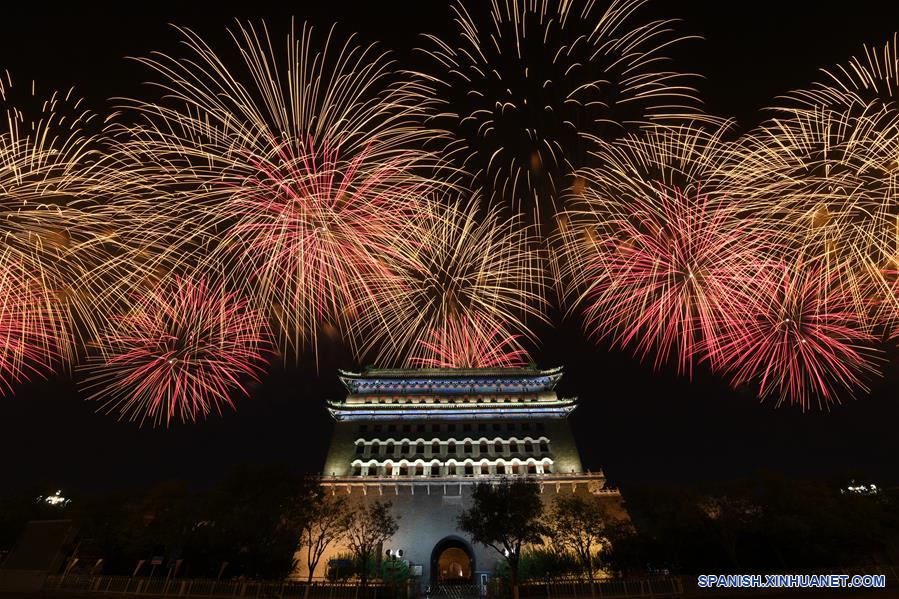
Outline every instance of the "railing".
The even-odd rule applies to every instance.
[[[222,597],[298,599],[306,597],[306,583],[295,581],[256,581],[197,579],[174,579],[116,576],[86,576],[49,576],[43,589],[50,591],[77,591],[102,594],[120,594],[140,596],[171,597],[198,597],[213,598]],[[387,599],[396,595],[395,590],[381,583],[370,583],[364,593],[357,583],[331,583],[313,582],[310,586],[308,597],[312,599],[379,599]]]
[[[681,579],[674,577],[658,577],[653,578],[595,581],[592,586],[588,581],[580,580],[527,581],[519,586],[519,596],[523,598],[544,598],[548,599],[561,598],[593,597],[599,599],[635,599],[647,597],[660,599],[683,597],[684,589]],[[490,595],[498,599],[509,596],[507,588],[497,586],[492,589]]]

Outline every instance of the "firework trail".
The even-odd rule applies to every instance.
[[[223,408],[234,408],[234,395],[247,395],[245,381],[258,379],[271,352],[264,316],[235,294],[227,292],[221,285],[188,278],[178,277],[160,285],[138,298],[128,312],[118,317],[108,333],[96,341],[97,351],[82,368],[87,374],[84,386],[91,394],[89,399],[101,402],[103,410],[142,424],[149,421],[156,425],[171,425],[173,421],[193,422],[215,413],[221,415]]]
[[[862,55],[853,57],[844,64],[840,64],[830,68],[822,69],[823,78],[819,81],[814,82],[810,89],[801,89],[788,94],[787,99],[793,110],[797,106],[803,106],[810,109],[825,108],[840,111],[855,109],[867,110],[873,104],[876,109],[887,108],[893,112],[899,108],[899,34],[895,32],[892,41],[888,41],[880,48],[864,45]]]
[[[38,376],[46,376],[61,359],[61,344],[65,338],[64,333],[57,330],[59,324],[43,285],[27,273],[15,268],[6,260],[0,260],[0,395],[14,393],[14,385]]]
[[[604,11],[593,1],[552,3],[529,0],[494,0],[489,4],[469,7],[458,1],[452,6],[457,33],[451,41],[429,36],[423,52],[432,67],[421,75],[427,82],[423,95],[432,104],[430,125],[447,133],[446,153],[474,176],[474,187],[484,189],[488,200],[498,200],[514,213],[523,211],[538,223],[545,219],[570,184],[569,176],[585,157],[588,135],[608,137],[648,122],[703,118],[688,75],[664,70],[667,50],[684,39],[672,33],[673,21],[634,22],[634,15],[647,4],[646,0],[613,0]]]
[[[368,340],[362,352],[373,352],[377,363],[392,364],[403,362],[409,365],[469,359],[470,348],[479,348],[491,343],[499,343],[505,347],[497,350],[510,361],[524,355],[519,339],[533,339],[527,318],[543,319],[545,276],[530,227],[521,227],[518,218],[503,219],[496,208],[488,210],[478,207],[479,197],[447,205],[445,199],[424,205],[417,220],[410,224],[406,240],[390,260],[382,276],[371,282],[372,297],[379,310],[366,310],[358,320],[359,338]],[[472,357],[480,361],[495,360],[497,356],[487,353]]]
[[[192,31],[180,29],[188,56],[172,57],[159,54],[140,60],[152,70],[165,98],[159,103],[132,102],[125,112],[139,116],[140,125],[119,127],[120,153],[139,192],[125,202],[131,213],[146,214],[140,246],[148,247],[156,265],[177,264],[182,256],[197,256],[210,268],[225,267],[235,284],[251,286],[256,304],[270,307],[282,342],[297,354],[310,347],[317,353],[320,330],[336,327],[346,336],[347,298],[365,292],[364,273],[377,267],[388,238],[402,236],[415,196],[431,185],[427,174],[436,162],[432,154],[417,149],[430,134],[420,123],[425,106],[414,92],[416,83],[396,74],[390,58],[371,47],[358,47],[351,38],[342,46],[331,29],[323,39],[307,26],[286,36],[285,52],[277,51],[266,27],[240,23],[230,34],[243,61],[231,65]],[[370,303],[359,302],[355,310],[372,309]]]
[[[859,318],[852,292],[836,275],[821,274],[827,270],[801,260],[789,266],[770,264],[758,270],[753,277],[746,279],[746,290],[734,304],[727,324],[717,341],[724,365],[723,370],[730,375],[735,386],[749,384],[757,386],[760,398],[776,397],[778,406],[784,403],[799,405],[804,411],[815,406],[822,410],[840,401],[840,395],[860,388],[866,390],[865,377],[875,372],[876,352],[872,349],[875,338],[865,331]]]
[[[448,322],[445,326],[433,331],[429,340],[422,340],[421,345],[424,355],[429,356],[411,360],[412,366],[423,368],[514,368],[526,366],[529,359],[527,352],[519,345],[518,336],[503,337],[504,332],[494,325],[492,329],[483,327],[478,321],[484,318],[470,318],[463,316]]]

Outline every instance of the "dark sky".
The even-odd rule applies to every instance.
[[[582,405],[571,419],[587,466],[599,469],[621,486],[642,481],[713,481],[767,470],[798,476],[859,476],[885,484],[899,484],[899,383],[895,358],[886,367],[887,376],[871,393],[822,414],[758,403],[750,394],[735,393],[714,376],[698,371],[692,381],[639,363],[626,354],[586,343],[573,321],[543,332],[544,346],[534,354],[540,366],[564,365],[568,372],[559,388],[564,395],[578,395]],[[215,480],[238,462],[285,462],[302,471],[317,472],[323,460],[331,427],[322,400],[340,395],[335,367],[354,365],[337,355],[324,359],[317,374],[312,366],[276,367],[237,411],[202,423],[155,430],[115,421],[81,400],[68,376],[23,386],[14,397],[0,399],[0,486],[44,485],[55,488],[119,487],[173,478],[199,483]],[[441,33],[449,27],[449,12],[445,3],[420,0],[416,2],[309,2],[279,3],[247,2],[232,8],[191,2],[177,7],[137,2],[51,9],[39,2],[6,7],[0,23],[0,66],[20,81],[34,79],[45,89],[75,87],[95,111],[105,112],[108,97],[139,95],[145,71],[125,58],[156,50],[177,53],[177,38],[167,23],[188,25],[218,46],[226,42],[224,31],[234,17],[264,17],[276,32],[286,28],[291,14],[324,27],[337,20],[343,32],[358,31],[364,41],[379,41],[403,60],[421,32]],[[880,45],[899,28],[899,3],[893,1],[840,3],[794,0],[735,2],[658,0],[652,9],[663,16],[683,18],[681,31],[705,37],[679,56],[681,69],[705,74],[702,90],[709,112],[735,117],[747,128],[760,121],[760,111],[774,96],[809,82],[820,67],[844,61],[867,43]]]

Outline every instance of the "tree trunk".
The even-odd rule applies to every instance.
[[[310,595],[311,586],[313,577],[314,570],[317,564],[310,564],[307,562],[309,568],[309,572],[307,580],[307,584],[304,590],[304,599],[308,599]]]
[[[594,581],[594,572],[592,556],[588,553],[587,560],[588,579],[589,581],[591,598],[595,596]]]
[[[509,562],[510,570],[510,580],[512,592],[512,599],[519,599],[518,576],[518,559]]]

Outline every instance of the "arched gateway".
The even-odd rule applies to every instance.
[[[448,536],[437,543],[432,550],[430,563],[431,579],[431,586],[438,585],[471,584],[475,582],[474,576],[475,570],[475,557],[471,547],[463,538],[455,536]]]
[[[358,373],[340,371],[340,379],[348,393],[345,398],[331,400],[326,404],[336,423],[321,483],[329,492],[347,499],[353,506],[388,501],[400,527],[378,554],[400,554],[419,593],[429,586],[454,597],[482,595],[503,556],[489,547],[474,543],[458,527],[458,516],[471,504],[475,484],[497,481],[504,477],[529,477],[539,483],[543,500],[549,502],[559,493],[601,496],[619,505],[620,497],[616,491],[606,489],[603,473],[584,472],[567,417],[577,406],[576,398],[558,396],[554,388],[562,375],[562,368],[542,369],[533,366],[511,369],[368,369]],[[337,542],[329,548],[314,576],[325,576],[329,562],[342,560],[349,548]],[[298,556],[298,576],[305,577],[306,554]]]

